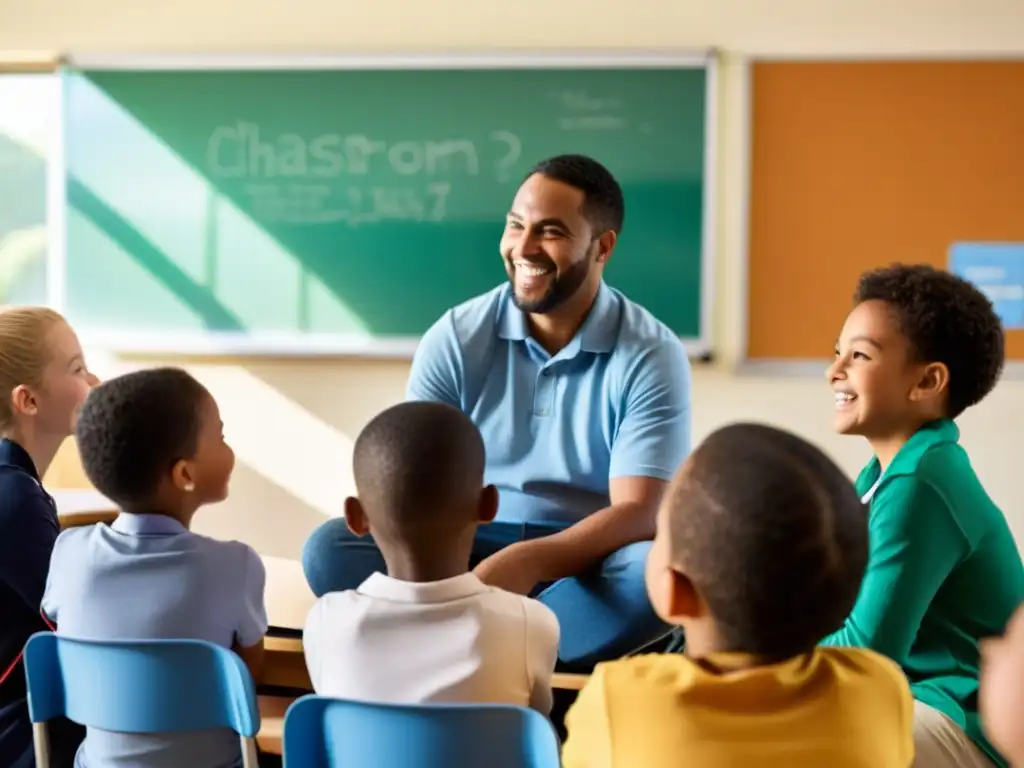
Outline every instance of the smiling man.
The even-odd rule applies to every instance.
[[[446,312],[424,336],[414,359],[406,397],[448,403],[462,409],[480,429],[486,446],[486,481],[500,489],[500,504],[496,522],[478,529],[473,554],[474,573],[481,583],[537,597],[555,611],[561,625],[560,660],[567,667],[580,668],[648,646],[669,633],[650,607],[644,584],[645,561],[655,529],[656,510],[668,481],[690,450],[690,368],[683,344],[669,328],[602,280],[624,222],[622,188],[604,166],[587,156],[563,155],[540,162],[521,184],[507,215],[499,250],[510,281]],[[356,538],[339,518],[323,524],[307,542],[302,563],[315,594],[355,588],[374,571],[386,568],[372,540]]]

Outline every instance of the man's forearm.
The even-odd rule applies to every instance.
[[[522,542],[519,546],[535,549],[544,564],[545,580],[554,580],[577,575],[622,547],[634,542],[654,539],[656,511],[648,505],[632,502],[606,507],[590,515],[583,520],[560,532],[543,538]]]

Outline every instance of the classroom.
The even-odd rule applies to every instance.
[[[834,398],[825,376],[860,273],[901,261],[949,268],[959,245],[1010,242],[1023,262],[1024,212],[1024,5],[1017,0],[860,0],[741,0],[610,3],[522,1],[511,6],[460,0],[415,4],[392,0],[306,1],[298,6],[259,0],[189,0],[158,8],[117,0],[0,2],[0,269],[34,251],[45,266],[0,277],[4,303],[58,304],[78,330],[90,369],[102,380],[154,365],[183,367],[215,397],[236,460],[228,498],[198,514],[190,530],[217,539],[243,541],[265,560],[270,621],[299,630],[313,601],[299,564],[305,542],[355,492],[353,454],[356,438],[373,417],[404,399],[415,344],[441,311],[504,281],[497,245],[503,216],[525,171],[566,141],[545,143],[543,121],[557,112],[562,136],[581,136],[579,151],[629,170],[625,235],[607,279],[676,330],[690,351],[692,445],[734,422],[759,422],[789,431],[821,449],[852,479],[873,456],[868,443],[833,430]],[[1024,541],[1024,498],[1016,436],[1024,427],[1024,317],[1006,331],[1006,366],[993,392],[955,421],[972,466],[1018,543]],[[73,437],[62,444],[42,481],[62,512],[86,522],[111,510],[87,478]],[[292,635],[268,645],[280,688],[309,683]],[[657,196],[692,210],[672,244]],[[24,206],[5,166],[46,187]],[[347,260],[338,232],[382,258]],[[184,209],[201,225],[182,229],[161,212]],[[566,61],[602,70],[557,80]],[[666,149],[663,169],[638,150],[645,143]],[[16,142],[30,144],[38,156],[26,171]],[[656,88],[675,88],[680,101],[665,104]],[[685,118],[692,134],[663,136]],[[48,86],[13,83],[27,76],[52,79]],[[64,239],[59,260],[47,251],[55,235]],[[339,296],[338,282],[362,286]],[[320,91],[343,95],[319,103]]]

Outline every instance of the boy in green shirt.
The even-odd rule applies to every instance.
[[[1001,633],[1024,594],[1024,565],[1005,518],[982,487],[962,446],[953,420],[992,391],[1004,363],[1004,332],[989,300],[969,282],[929,266],[897,265],[862,275],[827,377],[836,397],[835,427],[839,433],[865,436],[875,455],[855,481],[864,502],[869,504],[870,555],[858,600],[842,628],[822,641],[828,645],[866,647],[885,654],[903,667],[915,698],[915,765],[932,768],[1007,765],[982,734],[978,716],[979,644],[983,638]]]

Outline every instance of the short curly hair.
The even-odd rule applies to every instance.
[[[143,508],[151,502],[161,479],[179,460],[194,457],[201,427],[202,403],[210,395],[205,388],[187,372],[179,368],[163,367],[136,371],[113,378],[92,390],[81,408],[76,425],[76,441],[86,475],[97,490],[128,511]]]
[[[943,363],[949,370],[947,416],[955,419],[965,410],[981,401],[995,386],[1003,369],[1005,360],[1005,339],[1003,326],[990,300],[973,284],[948,272],[929,265],[894,264],[888,267],[867,272],[860,277],[854,297],[855,305],[872,300],[884,301],[894,311],[901,331],[909,341],[913,353],[918,361]]]
[[[532,168],[525,178],[538,174],[578,189],[584,193],[583,213],[597,234],[610,230],[619,235],[624,224],[625,208],[623,192],[618,182],[609,170],[596,160],[585,155],[567,154],[545,159]]]
[[[353,473],[359,496],[373,524],[390,529],[408,529],[423,524],[438,527],[447,523],[436,516],[452,507],[476,501],[484,485],[485,447],[479,430],[461,410],[448,404],[428,401],[408,401],[389,407],[373,418],[358,435],[353,450]]]
[[[720,428],[703,441],[672,480],[664,502],[673,567],[688,577],[708,606],[724,651],[754,654],[773,661],[811,651],[824,637],[840,628],[854,606],[868,560],[867,512],[849,478],[820,449],[792,433],[763,424],[739,423]]]

